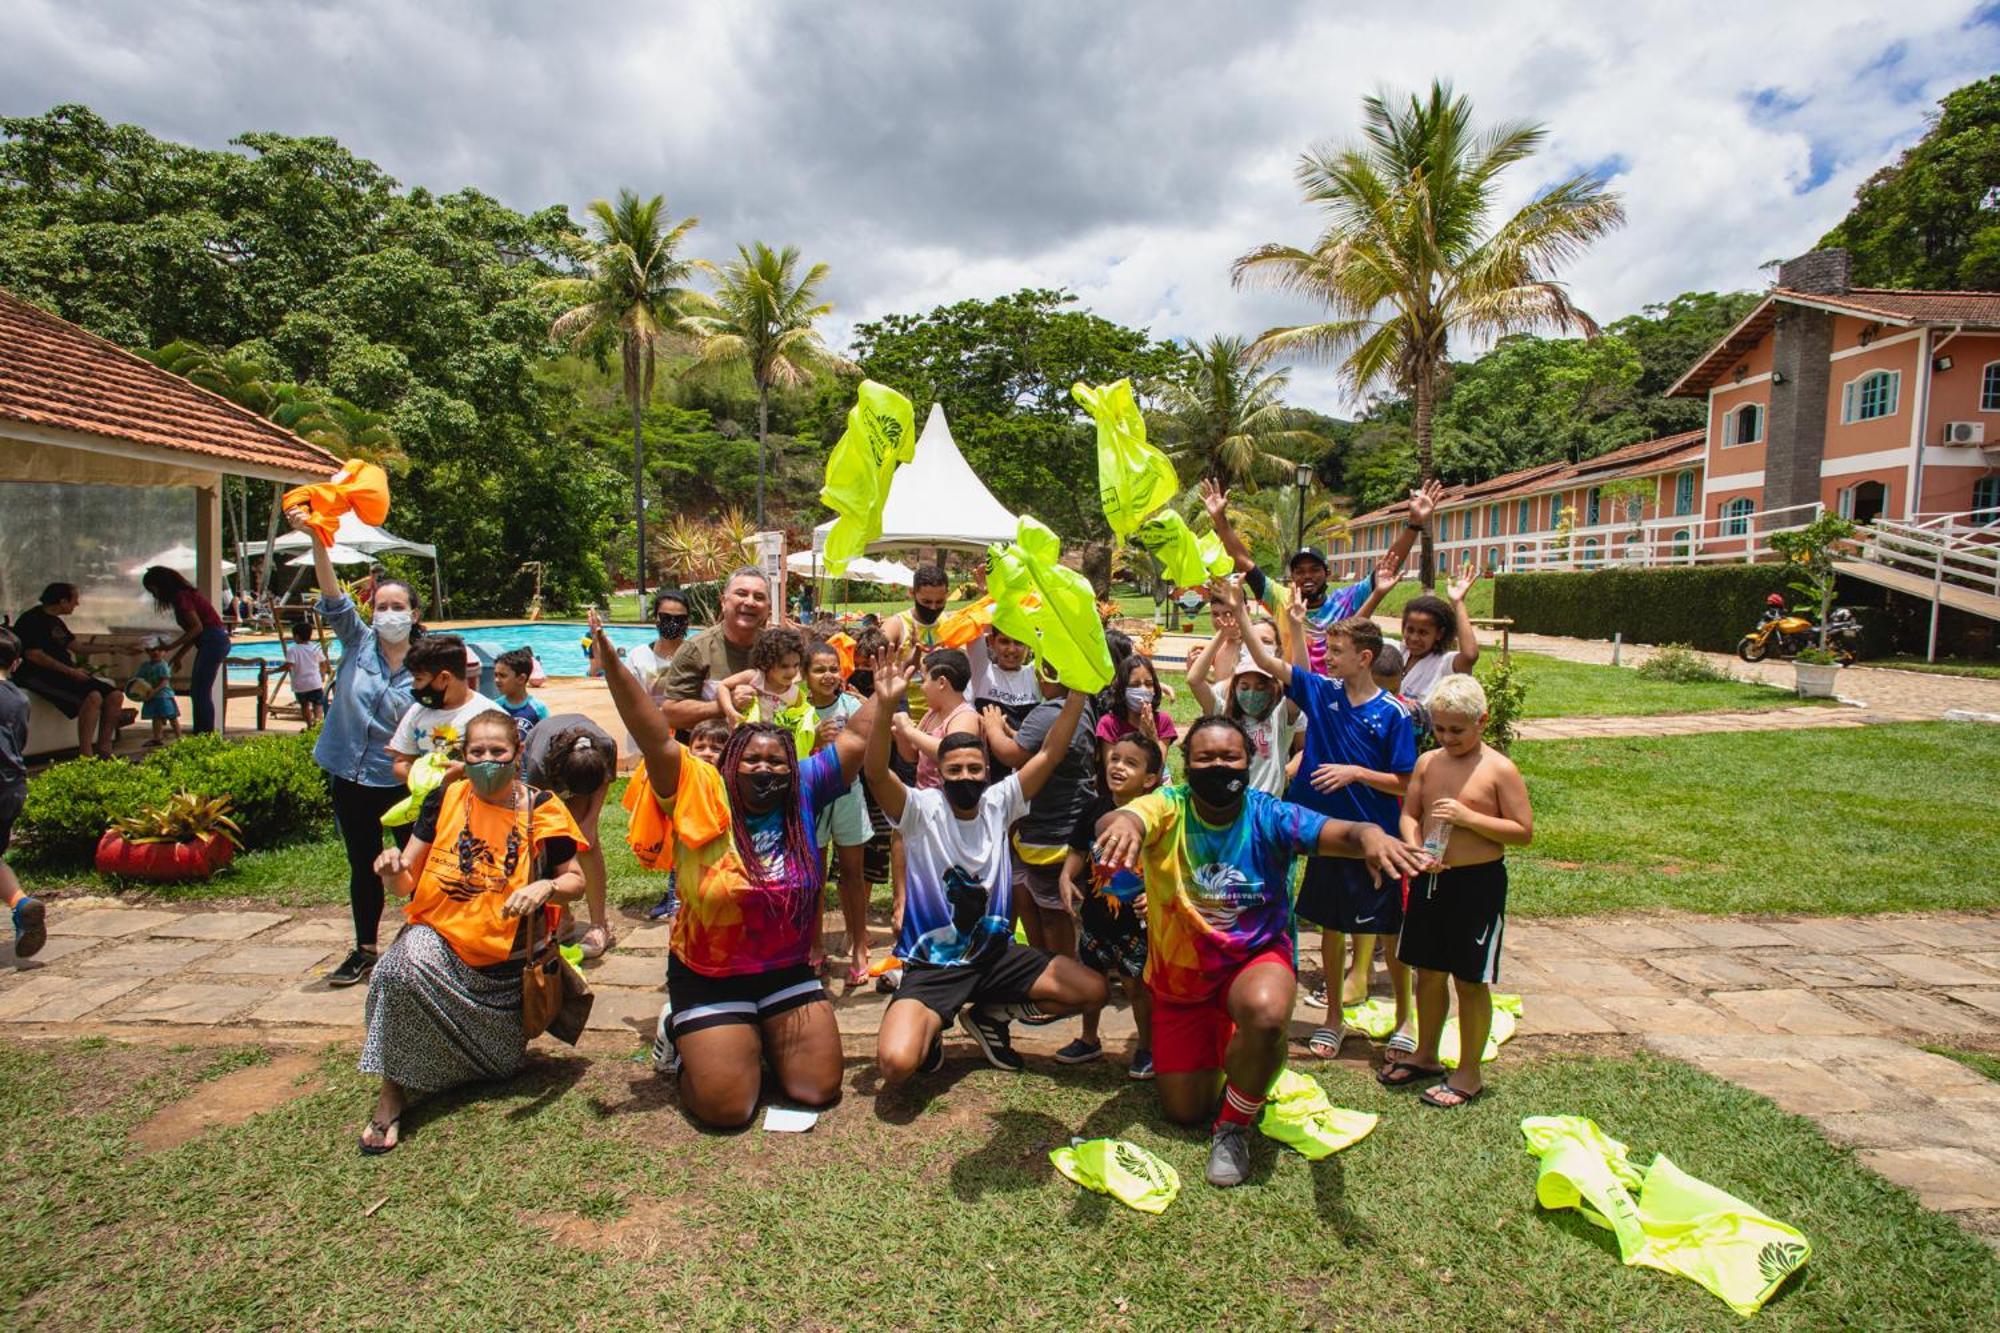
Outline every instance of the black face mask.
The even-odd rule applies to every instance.
[[[873,694],[875,689],[874,678],[874,672],[869,669],[857,669],[850,676],[848,682],[857,692],[865,697]]]
[[[1187,769],[1187,783],[1194,796],[1204,804],[1214,808],[1231,807],[1240,802],[1248,785],[1249,767],[1221,766],[1207,766]]]
[[[691,618],[688,614],[679,615],[661,614],[656,616],[655,626],[658,636],[663,639],[676,640],[684,638],[689,627]]]
[[[917,622],[924,625],[929,625],[935,623],[942,613],[943,607],[929,608],[922,605],[913,603],[912,613]]]
[[[746,786],[752,798],[761,804],[774,805],[790,792],[793,780],[791,774],[786,772],[752,771],[744,774]]]
[[[436,709],[444,706],[445,695],[442,686],[431,684],[421,688],[413,688],[412,695],[416,702],[426,707]]]
[[[948,803],[955,809],[968,810],[976,808],[988,784],[987,779],[983,778],[949,778],[943,780],[941,786]]]

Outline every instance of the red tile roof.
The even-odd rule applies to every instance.
[[[1814,293],[1777,288],[1733,330],[1666,392],[1668,396],[1698,397],[1703,396],[1773,329],[1776,303],[1796,303],[1843,312],[1905,326],[1966,326],[1984,329],[2000,329],[2000,292],[1854,288],[1842,293]]]
[[[198,457],[220,472],[243,471],[303,480],[326,477],[340,467],[340,460],[326,450],[229,401],[4,291],[0,291],[0,420],[155,447]]]
[[[1448,510],[1468,502],[1482,503],[1556,491],[1576,485],[1593,485],[1616,479],[1669,471],[1699,463],[1706,454],[1706,430],[1695,430],[1623,446],[1575,465],[1565,462],[1545,463],[1480,482],[1446,487],[1439,509]],[[1405,500],[1349,519],[1351,526],[1403,514],[1409,503]]]

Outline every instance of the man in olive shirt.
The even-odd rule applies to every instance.
[[[749,669],[751,646],[771,617],[771,595],[768,580],[760,570],[748,566],[731,573],[721,596],[718,623],[681,646],[670,663],[665,682],[662,710],[670,727],[683,732],[707,718],[723,716],[719,702],[703,697],[705,685]],[[739,707],[748,707],[747,688],[738,699]]]

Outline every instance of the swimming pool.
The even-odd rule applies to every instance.
[[[587,671],[587,654],[581,642],[588,626],[583,622],[544,621],[532,623],[464,626],[448,631],[494,655],[527,646],[550,676],[583,677]],[[233,643],[230,656],[236,661],[263,660],[275,666],[283,663],[283,644],[267,641]],[[652,642],[656,635],[650,626],[622,625],[609,627],[612,641],[621,650]],[[232,666],[231,671],[243,679],[254,675],[254,666]],[[338,663],[339,645],[329,638],[329,655]]]

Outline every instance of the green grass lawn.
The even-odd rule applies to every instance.
[[[1924,1049],[1959,1062],[1990,1080],[2000,1082],[2000,1054],[1938,1045],[1926,1045]]]
[[[1792,690],[1741,680],[1677,683],[1646,679],[1629,668],[1573,662],[1541,654],[1517,651],[1510,654],[1519,679],[1527,686],[1524,717],[1647,716],[1678,713],[1760,710],[1796,706],[1804,702]],[[1489,644],[1480,660],[1478,672],[1485,676],[1499,663],[1498,648]]]
[[[1723,1303],[1684,1279],[1619,1263],[1610,1233],[1534,1202],[1535,1165],[1516,1126],[1524,1114],[1587,1114],[1646,1160],[1655,1152],[1803,1230],[1815,1254],[1757,1319],[1767,1329],[2000,1327],[2000,1268],[1986,1247],[1759,1097],[1665,1060],[1516,1055],[1496,1066],[1489,1100],[1463,1113],[1431,1113],[1350,1066],[1319,1070],[1335,1102],[1384,1115],[1372,1137],[1317,1165],[1258,1138],[1251,1185],[1223,1193],[1201,1182],[1206,1135],[1162,1127],[1151,1090],[1105,1064],[1052,1077],[1045,1061],[1018,1077],[975,1066],[958,1049],[927,1093],[878,1097],[866,1062],[850,1066],[848,1099],[805,1136],[696,1131],[643,1063],[541,1055],[515,1081],[447,1094],[405,1119],[404,1145],[385,1159],[361,1158],[353,1143],[372,1097],[347,1045],[328,1051],[311,1090],[253,1119],[147,1155],[127,1138],[159,1105],[266,1057],[262,1050],[123,1047],[97,1039],[75,1043],[0,1043],[0,1113],[10,1125],[0,1189],[10,1260],[0,1271],[0,1304],[10,1327],[660,1327],[1264,1327],[1735,1329],[1745,1326]],[[1073,1135],[1123,1135],[1166,1158],[1183,1176],[1182,1196],[1160,1217],[1131,1213],[1056,1176],[1046,1154]]]
[[[1872,658],[1862,662],[1865,666],[1925,673],[1974,677],[1988,679],[2000,679],[2000,663],[1956,658],[1944,658],[1933,663],[1914,656],[1897,656],[1886,658]]]
[[[1996,901],[1988,878],[1964,869],[2000,862],[2000,786],[1975,780],[1938,785],[1938,775],[1980,775],[2000,770],[2000,729],[1969,724],[1919,723],[1858,728],[1630,739],[1518,742],[1514,751],[1535,803],[1537,840],[1512,858],[1512,911],[1532,917],[1670,908],[1699,912],[1832,914],[1990,908]],[[159,900],[244,899],[291,907],[346,903],[346,871],[339,845],[328,839],[243,855],[211,883],[157,892]],[[626,815],[613,799],[602,818],[614,904],[636,908],[651,904],[662,891],[663,877],[639,868],[624,843]],[[119,892],[118,886],[92,873],[15,864],[30,891]],[[1191,715],[1193,705],[1184,690],[1174,712]]]

